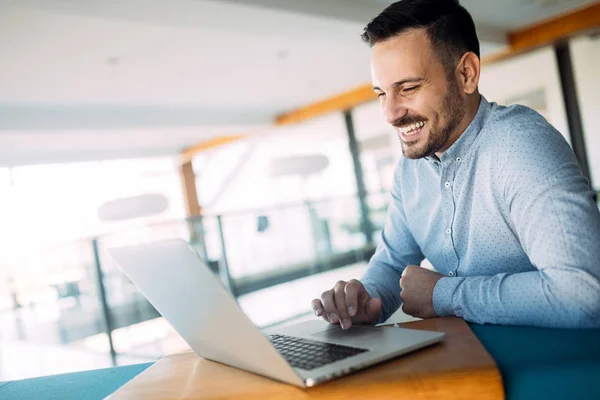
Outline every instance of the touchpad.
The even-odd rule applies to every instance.
[[[352,326],[349,330],[344,330],[338,325],[331,325],[328,329],[311,335],[312,336],[325,339],[336,340],[344,340],[362,338],[367,336],[371,338],[381,336],[381,329],[371,328],[367,328]]]

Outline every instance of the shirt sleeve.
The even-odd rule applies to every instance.
[[[394,172],[394,180],[386,222],[381,234],[380,241],[374,254],[370,261],[369,266],[361,281],[370,295],[382,300],[382,314],[377,323],[385,322],[401,305],[399,280],[404,269],[407,265],[419,265],[424,258],[408,227],[402,203],[402,194],[400,189],[402,161]]]
[[[592,193],[568,144],[557,131],[544,121],[535,120],[515,126],[507,136],[504,148],[498,151],[496,176],[499,202],[505,209],[514,231],[536,271],[489,276],[442,278],[434,289],[434,307],[438,315],[456,315],[477,323],[507,324],[570,328],[585,328],[600,327],[600,213],[593,199]]]

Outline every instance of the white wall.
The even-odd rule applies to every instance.
[[[576,85],[583,124],[585,140],[593,187],[598,190],[600,186],[600,78],[599,70],[600,60],[600,37],[592,38],[586,36],[582,36],[571,41],[571,51],[576,81]]]
[[[549,122],[562,133],[570,144],[570,137],[564,105],[557,64],[553,48],[547,47],[504,61],[482,67],[480,86],[480,91],[488,100],[507,105],[514,102],[527,105],[525,100],[532,93],[542,90],[545,94],[545,110],[540,110]]]

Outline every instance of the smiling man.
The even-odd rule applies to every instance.
[[[366,273],[360,280],[341,281],[312,302],[315,314],[346,329],[354,323],[376,323],[384,321],[401,306],[405,313],[422,318],[456,315],[472,322],[573,328],[600,327],[600,214],[586,180],[568,143],[541,115],[523,106],[504,107],[487,101],[478,91],[480,72],[479,45],[471,15],[455,0],[404,0],[391,5],[366,26],[362,37],[372,48],[371,66],[373,89],[378,96],[384,117],[396,130],[404,154],[396,170],[388,216],[379,245]],[[418,266],[427,257],[437,273]]]

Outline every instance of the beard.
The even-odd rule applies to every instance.
[[[430,124],[426,124],[425,128],[429,129],[429,134],[424,144],[419,140],[412,142],[405,142],[401,140],[402,154],[409,159],[417,159],[433,155],[444,147],[457,128],[466,113],[464,105],[466,103],[460,95],[458,85],[454,76],[448,79],[448,85],[446,94],[442,102],[442,106],[439,114]],[[427,121],[427,119],[419,116],[406,116],[395,121],[392,125],[396,127],[405,126],[416,122]],[[440,120],[445,122],[444,126],[440,126]]]

